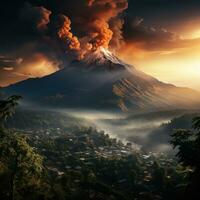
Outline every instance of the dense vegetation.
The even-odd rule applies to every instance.
[[[92,128],[86,128],[78,126],[74,129],[70,129],[65,127],[55,127],[43,126],[39,128],[34,126],[34,129],[17,130],[13,127],[9,129],[5,127],[7,117],[12,115],[18,99],[13,97],[6,100],[2,101],[0,108],[1,117],[0,140],[0,199],[12,199],[19,200],[23,199],[44,200],[58,199],[61,200],[78,200],[82,199],[107,200],[116,200],[120,199],[133,200],[157,200],[161,199],[165,200],[186,199],[196,199],[194,198],[189,198],[198,193],[199,180],[200,146],[200,118],[195,118],[193,125],[193,130],[178,130],[172,134],[171,144],[177,149],[177,160],[162,154],[157,155],[136,151],[130,143],[125,144],[115,139],[111,138],[105,132],[99,132]]]

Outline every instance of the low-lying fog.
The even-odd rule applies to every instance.
[[[173,119],[188,113],[188,111],[182,110],[160,111],[155,112],[137,113],[108,112],[93,111],[89,110],[71,109],[46,109],[39,107],[35,108],[35,105],[32,105],[31,107],[41,112],[44,111],[52,111],[63,115],[70,116],[84,126],[91,126],[108,134],[112,137],[118,138],[124,142],[130,142],[134,144],[136,148],[142,149],[146,151],[157,152],[170,152],[172,148],[169,143],[170,135],[173,130],[173,126],[165,126]],[[21,107],[26,107],[29,111],[31,105],[25,104]],[[178,126],[177,128],[182,128]]]
[[[132,142],[136,148],[142,148],[143,150],[155,152],[167,152],[171,150],[171,146],[169,144],[170,137],[168,133],[160,131],[161,125],[168,123],[175,117],[179,116],[184,113],[177,111],[169,111],[149,113],[137,114],[132,114],[104,112],[72,110],[65,110],[64,112],[69,115],[69,114],[74,117],[79,118],[85,119],[87,121],[89,126],[94,126],[99,130],[103,130],[111,136],[119,139],[125,142]]]

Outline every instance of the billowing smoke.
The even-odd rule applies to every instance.
[[[128,6],[127,0],[84,0],[87,2],[82,3],[80,11],[76,12],[75,16],[77,17],[73,20],[76,31],[76,36],[72,33],[71,26],[71,20],[66,15],[61,15],[57,16],[53,23],[57,31],[57,36],[63,41],[66,46],[66,50],[70,50],[80,59],[84,58],[87,53],[91,53],[91,51],[96,51],[100,47],[110,48],[109,47],[111,43],[113,47],[118,47],[123,39],[121,30],[123,26],[123,20],[120,19],[120,15]]]
[[[61,1],[50,6],[41,4],[37,6],[27,2],[23,4],[19,11],[18,22],[13,24],[14,29],[17,29],[15,37],[19,38],[21,43],[20,46],[29,43],[39,44],[38,52],[46,54],[44,51],[53,51],[57,54],[66,53],[70,57],[74,57],[80,59],[102,47],[107,48],[119,48],[123,39],[122,29],[124,24],[122,14],[128,7],[128,0],[77,0],[74,2],[61,0]],[[39,47],[44,44],[48,46],[45,50]],[[19,27],[14,27],[16,23]]]
[[[113,36],[111,41],[110,42],[109,46],[110,46],[112,50],[118,50],[123,46],[124,46],[125,41],[124,43],[123,31],[122,31],[124,24],[124,20],[119,18],[114,18],[116,19],[111,20],[110,25],[110,27],[113,32]]]
[[[116,40],[120,40],[120,37],[122,37],[122,33],[118,30],[122,28],[122,24],[120,18],[119,20],[119,15],[128,7],[128,3],[127,0],[100,0],[102,1],[96,0],[87,0],[87,10],[86,14],[82,15],[82,19],[81,22],[85,22],[83,24],[83,29],[82,31],[86,32],[86,35],[84,36],[88,42],[92,47],[91,49],[94,51],[101,47],[109,48],[110,42]],[[88,17],[87,13],[91,13]],[[112,22],[117,22],[115,23]]]
[[[23,21],[27,24],[25,25],[36,31],[42,32],[46,30],[47,30],[47,26],[50,21],[49,22],[50,15],[53,13],[47,9],[43,7],[39,7],[31,5],[30,3],[26,2],[21,10],[20,17],[21,21]]]
[[[72,35],[74,34],[71,31],[71,22],[69,18],[64,15],[59,15],[57,18],[56,24],[58,29],[58,31],[57,33],[60,39],[67,44],[68,42],[68,45],[69,49],[74,50],[80,50],[80,43],[77,37]]]

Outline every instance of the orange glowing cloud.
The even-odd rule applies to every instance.
[[[4,67],[3,70],[7,71],[11,71],[15,69],[12,67]]]
[[[87,9],[90,14],[90,17],[84,16],[82,22],[86,22],[83,25],[83,30],[88,32],[86,36],[93,47],[92,49],[95,50],[99,48],[99,47],[103,47],[108,48],[111,41],[115,35],[114,36],[113,29],[116,31],[116,28],[113,23],[112,30],[110,24],[113,19],[118,17],[118,15],[128,8],[128,4],[127,0],[100,0],[102,1],[94,0],[88,0],[88,7]],[[116,22],[116,26],[119,28],[122,28],[122,26],[119,26],[119,20],[117,24]]]
[[[75,53],[76,56],[80,59],[84,58],[85,54],[88,54],[96,50],[101,47],[109,48],[110,43],[114,44],[118,38],[122,39],[122,32],[120,32],[120,28],[121,30],[123,25],[123,21],[118,19],[119,14],[123,12],[128,6],[127,0],[100,0],[102,1],[94,0],[87,0],[87,4],[83,4],[81,9],[75,13],[77,16],[74,21],[74,25],[78,31],[75,37],[72,32],[71,27],[71,21],[68,16],[62,15],[58,15],[51,24],[53,24],[53,28],[57,30],[57,34],[59,38],[63,41],[65,46],[68,51],[70,50]]]
[[[64,15],[59,15],[58,18],[57,25],[59,26],[58,29],[58,35],[66,44],[70,50],[80,50],[80,43],[77,37],[73,35],[73,33],[71,31],[71,22],[69,18]]]
[[[53,73],[59,70],[59,65],[60,63],[51,60],[46,56],[40,53],[34,53],[30,59],[30,57],[26,58],[22,61],[20,63],[16,63],[15,66],[16,67],[4,67],[1,69],[0,67],[0,86],[6,86],[13,83],[29,78],[42,77]]]
[[[53,73],[59,70],[59,63],[57,63],[54,61],[49,60],[45,55],[39,53],[35,53],[31,58],[28,58],[22,62],[22,64],[18,67],[17,71],[24,75],[32,77],[40,77],[48,75]]]

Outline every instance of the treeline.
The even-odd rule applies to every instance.
[[[8,118],[5,123],[5,127],[10,128],[20,129],[27,130],[36,130],[41,129],[56,128],[58,127],[64,129],[73,129],[77,127],[81,126],[84,124],[84,120],[80,119],[77,119],[70,116],[65,113],[58,112],[54,111],[45,111],[33,110],[17,109],[15,113],[12,118]]]

